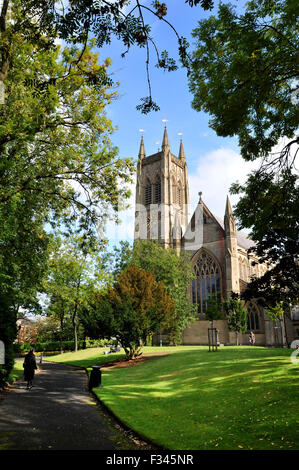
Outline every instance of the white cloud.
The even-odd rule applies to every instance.
[[[231,184],[235,182],[244,183],[248,174],[259,165],[258,161],[252,162],[246,162],[238,153],[231,149],[225,148],[220,148],[201,156],[198,167],[194,173],[189,173],[189,186],[191,210],[194,211],[199,199],[198,192],[202,191],[202,198],[204,202],[211,211],[211,212],[220,217],[224,216],[226,200]],[[239,196],[229,195],[232,206],[238,201]]]

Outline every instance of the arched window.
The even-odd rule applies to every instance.
[[[154,199],[156,204],[162,203],[161,202],[161,181],[159,177],[157,177],[156,180],[154,187]]]
[[[247,282],[247,266],[245,260],[243,263],[243,280]]]
[[[150,205],[152,202],[152,187],[150,181],[148,181],[146,182],[145,191],[145,202],[144,200],[145,205]]]
[[[177,203],[181,208],[182,206],[183,201],[182,198],[182,188],[180,184],[180,182],[177,187]]]
[[[207,301],[210,295],[218,292],[221,297],[221,274],[220,267],[216,260],[210,255],[206,251],[202,251],[194,266],[194,271],[196,278],[192,280],[192,302],[198,304],[198,313],[205,313],[207,306]]]
[[[248,331],[257,331],[261,330],[261,327],[260,316],[258,308],[255,303],[249,301],[246,305],[247,313],[248,311],[247,323],[247,327]]]
[[[239,275],[240,279],[244,280],[246,283],[248,280],[247,264],[246,262],[243,258],[239,258]]]
[[[175,183],[175,181],[176,180],[172,179],[172,203],[175,204],[177,203],[177,187]]]

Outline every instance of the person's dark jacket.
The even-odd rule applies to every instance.
[[[34,376],[35,371],[37,368],[35,356],[33,353],[34,352],[28,352],[30,353],[26,354],[23,365],[24,369],[24,379],[27,381],[32,380]]]

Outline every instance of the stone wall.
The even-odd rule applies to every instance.
[[[238,334],[238,341],[239,345],[250,345],[249,340],[249,333],[244,333],[246,334]],[[267,343],[266,342],[265,334],[261,333],[260,334],[256,333],[255,332],[255,337],[256,341],[255,345],[259,346],[263,346]],[[229,332],[229,344],[232,345],[236,345],[236,333],[234,332]]]
[[[189,345],[208,345],[208,329],[211,325],[210,321],[204,320],[199,320],[189,326],[184,331],[182,337],[182,344]],[[228,330],[227,321],[225,320],[218,320],[214,322],[214,327],[219,330],[219,340],[221,344],[228,345],[236,345],[236,333]],[[266,343],[265,333],[259,333],[261,334],[255,333],[256,341],[256,345],[264,346]],[[244,334],[238,334],[238,341],[240,345],[249,345],[249,334],[248,333]]]
[[[207,320],[199,320],[189,326],[184,331],[182,337],[182,344],[189,345],[208,345],[208,330],[211,326],[211,322]],[[227,321],[223,320],[214,321],[214,327],[219,330],[219,340],[221,344],[227,344],[229,340],[228,332]]]

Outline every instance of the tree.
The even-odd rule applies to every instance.
[[[247,182],[242,186],[237,183],[232,186],[231,191],[242,196],[234,211],[240,228],[251,228],[250,236],[256,243],[255,254],[268,265],[271,271],[250,283],[243,298],[257,297],[274,305],[277,300],[298,301],[299,274],[297,258],[298,250],[298,188],[295,173],[295,161],[298,150],[298,138],[296,134],[298,126],[298,72],[297,61],[298,39],[296,30],[297,4],[292,0],[251,0],[247,5],[243,14],[238,14],[233,6],[220,4],[218,14],[200,22],[199,27],[192,32],[197,42],[193,57],[190,78],[190,89],[193,94],[193,106],[197,111],[204,110],[212,116],[210,126],[221,136],[238,136],[242,157],[248,161],[260,158],[260,168],[248,176]]]
[[[4,205],[0,205],[0,321],[0,339],[5,343],[5,364],[1,367],[0,382],[4,383],[8,377],[14,362],[13,342],[17,336],[16,322],[22,309],[40,313],[40,309],[36,295],[46,268],[48,249],[49,237],[44,231],[38,214],[34,215],[34,211],[29,211],[27,202],[15,196],[12,201]]]
[[[1,166],[0,204],[5,204],[13,198],[29,198],[34,210],[42,210],[49,222],[55,226],[63,219],[63,223],[68,227],[76,220],[78,229],[84,230],[91,235],[96,222],[103,224],[111,209],[117,211],[120,198],[129,196],[129,191],[118,182],[130,182],[130,176],[134,170],[131,160],[117,158],[117,149],[112,146],[108,135],[113,131],[111,121],[105,117],[105,107],[115,96],[114,92],[109,92],[106,71],[109,61],[102,65],[98,64],[98,59],[87,46],[78,66],[75,64],[80,50],[75,48],[60,50],[60,47],[46,52],[40,48],[14,36],[13,38],[17,52],[6,81],[5,105],[1,105],[0,150],[4,157]],[[28,68],[24,71],[23,63],[28,61],[28,55],[34,58],[34,64],[29,61]]]
[[[78,330],[80,322],[80,314],[81,310],[85,309],[88,301],[88,296],[98,283],[101,274],[97,269],[97,261],[98,255],[85,244],[83,243],[82,237],[73,237],[66,240],[57,239],[50,259],[47,279],[44,284],[44,291],[47,295],[49,299],[49,304],[47,309],[47,313],[60,321],[60,340],[62,345],[65,323],[68,319],[71,323],[73,328],[74,346],[75,352],[78,348]]]
[[[153,240],[149,241],[143,240],[139,240],[134,245],[132,259],[132,263],[154,274],[155,278],[158,282],[163,282],[168,293],[174,301],[174,309],[173,313],[163,327],[167,329],[170,342],[175,345],[180,343],[182,333],[187,326],[192,322],[196,320],[196,307],[192,302],[190,298],[189,290],[191,282],[194,276],[190,261],[190,255],[185,252],[181,252],[179,256],[175,250],[171,249],[165,250],[157,241]]]
[[[50,315],[45,317],[39,316],[34,323],[33,326],[36,331],[37,337],[37,342],[41,343],[42,342],[47,342],[56,341],[60,339],[60,322],[54,315]]]
[[[98,230],[109,216],[117,211],[119,199],[130,195],[125,186],[134,170],[131,160],[117,158],[117,150],[112,144],[109,137],[113,130],[112,124],[105,114],[105,108],[115,96],[106,72],[110,60],[100,65],[97,55],[91,52],[92,42],[87,44],[83,51],[73,45],[63,49],[54,43],[55,35],[53,28],[49,37],[40,30],[34,9],[21,11],[20,0],[14,0],[7,10],[8,1],[3,1],[0,12],[0,77],[5,89],[4,103],[0,107],[0,230],[1,234],[0,253],[0,271],[1,293],[12,308],[6,311],[15,318],[20,307],[37,308],[36,294],[45,270],[48,256],[49,230],[62,226],[66,233],[79,232],[92,244],[98,237]]]
[[[112,272],[119,274],[122,270],[131,265],[137,266],[153,274],[156,280],[163,283],[168,293],[174,301],[174,309],[171,316],[169,316],[166,323],[162,325],[163,329],[167,329],[168,336],[172,344],[179,344],[181,341],[181,336],[183,331],[191,322],[196,320],[196,307],[191,301],[188,289],[194,275],[191,267],[189,254],[183,252],[178,256],[176,250],[170,249],[165,250],[157,241],[153,240],[148,241],[144,240],[139,240],[134,243],[133,250],[127,242],[122,243],[120,247],[115,249],[114,254],[110,254],[105,258],[106,266]]]
[[[0,294],[0,337],[3,342],[5,346],[5,350],[4,365],[0,365],[0,388],[4,388],[10,372],[13,366],[14,362],[14,357],[13,342],[15,338],[17,333],[16,320],[16,316],[9,298],[1,293]]]
[[[83,312],[82,319],[85,329],[91,338],[106,338],[115,337],[121,344],[125,351],[128,360],[138,356],[147,337],[158,331],[162,323],[166,321],[167,316],[171,314],[173,307],[173,302],[163,285],[155,280],[153,274],[149,273],[142,269],[132,265],[123,271],[118,277],[113,285],[109,287],[105,293],[95,292],[93,297],[90,301],[90,307]]]
[[[291,303],[287,304],[286,302],[280,301],[276,301],[275,305],[274,305],[266,310],[266,314],[267,314],[269,318],[275,322],[281,320],[284,328],[284,333],[287,346],[288,347],[289,347],[289,343],[286,324],[285,316],[291,316]]]
[[[247,311],[243,304],[243,302],[239,299],[237,294],[232,293],[231,297],[227,300],[223,302],[224,311],[225,311],[228,322],[228,327],[230,331],[234,331],[236,334],[236,344],[239,345],[238,336],[239,333],[245,333],[247,329]]]
[[[33,38],[39,39],[42,34],[54,40],[57,35],[62,39],[72,44],[81,44],[83,51],[90,36],[96,38],[96,45],[100,48],[105,44],[109,44],[114,36],[124,48],[121,54],[124,58],[133,45],[144,49],[149,95],[141,100],[141,104],[136,107],[145,113],[159,110],[159,106],[153,101],[150,76],[151,47],[156,57],[156,67],[169,71],[177,70],[176,61],[170,57],[167,51],[160,51],[146,18],[146,13],[151,18],[158,19],[169,27],[173,32],[178,44],[178,54],[183,65],[188,68],[188,44],[185,38],[179,35],[174,26],[166,20],[167,12],[167,2],[153,1],[151,6],[143,4],[140,0],[76,0],[62,5],[51,0],[14,0],[15,5],[20,3],[22,16],[34,18],[35,22],[22,21],[22,28],[26,27],[29,35]],[[191,7],[199,5],[205,10],[210,10],[213,6],[213,0],[182,0],[182,4],[187,2]],[[0,27],[5,28],[6,10],[8,0],[4,0],[0,22]],[[4,59],[2,69],[5,70],[6,64]]]
[[[120,241],[119,246],[115,246],[112,252],[107,252],[102,255],[101,260],[101,266],[106,272],[111,274],[113,280],[124,270],[132,263],[132,258],[133,250],[130,242],[126,241]]]
[[[298,73],[296,60],[298,47],[298,40],[296,29],[297,5],[293,0],[253,0],[248,3],[244,14],[239,15],[232,5],[219,4],[218,17],[212,16],[200,22],[198,27],[192,33],[197,42],[193,57],[192,68],[190,76],[190,89],[194,96],[192,104],[197,111],[204,110],[212,115],[211,126],[220,136],[238,135],[242,155],[246,161],[262,157],[266,158],[283,136],[293,140],[287,144],[287,148],[299,141],[295,136],[298,125],[297,100],[293,98],[298,86],[296,79]],[[287,159],[287,154],[280,157]]]
[[[268,269],[263,276],[253,278],[241,296],[246,300],[253,298],[259,299],[259,303],[265,307],[274,307],[278,301],[287,305],[298,302],[299,298],[298,234],[299,192],[296,180],[296,176],[286,169],[278,180],[274,175],[255,172],[250,175],[246,185],[242,186],[243,195],[235,210],[235,214],[245,227],[252,227],[250,237],[258,242],[253,250],[258,257],[259,261],[268,265]]]
[[[211,321],[213,328],[213,324],[214,320],[217,320],[222,318],[223,316],[221,300],[221,296],[220,292],[218,293],[210,294],[207,300],[207,306],[205,314],[206,319]]]

